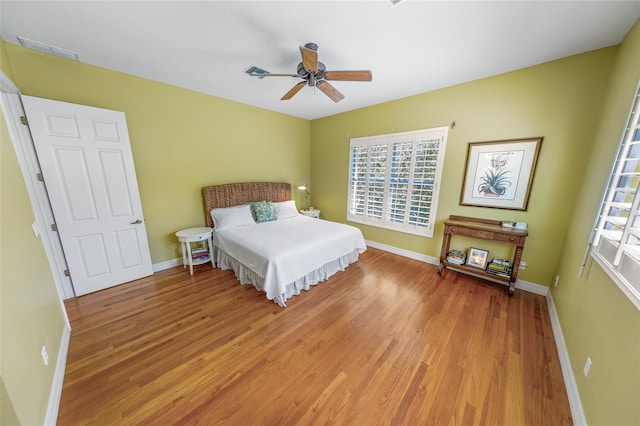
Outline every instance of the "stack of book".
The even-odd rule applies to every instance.
[[[494,258],[487,267],[486,272],[490,274],[506,277],[510,277],[512,272],[512,268],[508,261],[502,259]]]
[[[465,253],[458,250],[451,250],[447,255],[447,261],[455,264],[462,265],[465,263],[466,259],[466,255]]]
[[[193,250],[191,254],[194,261],[208,260],[209,258],[209,253],[208,249],[204,248]]]

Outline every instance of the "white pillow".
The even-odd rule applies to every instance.
[[[214,224],[214,229],[217,231],[233,227],[250,225],[255,223],[250,210],[250,204],[235,206],[233,207],[212,209],[210,213]]]
[[[276,202],[272,203],[277,216],[278,220],[285,219],[297,216],[300,214],[298,211],[294,200],[290,200],[288,201],[280,202]]]

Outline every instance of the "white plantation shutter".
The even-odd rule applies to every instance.
[[[350,148],[350,168],[349,197],[347,219],[351,221],[431,237],[435,223],[436,204],[448,128],[439,128],[351,139]]]
[[[369,148],[366,146],[357,146],[352,153],[350,167],[351,171],[350,176],[350,182],[349,193],[352,194],[349,201],[349,211],[353,211],[355,215],[364,216],[367,197],[367,176],[368,154]]]
[[[387,145],[377,145],[370,147],[370,161],[368,165],[367,196],[367,216],[378,219],[382,218],[383,207],[386,183]]]
[[[410,210],[410,205],[407,200],[409,189],[409,180],[411,173],[413,146],[412,142],[393,143],[393,150],[391,162],[387,217],[391,222],[404,223],[407,216]]]
[[[409,223],[423,226],[427,226],[430,222],[434,197],[434,189],[436,180],[441,177],[437,174],[438,168],[438,162],[440,150],[440,141],[437,139],[425,139],[417,141],[415,157],[415,165],[413,173],[413,178],[411,190],[411,198]],[[433,211],[434,219],[435,221],[435,211]]]
[[[590,244],[595,247],[592,253],[596,260],[636,306],[640,310],[640,84],[639,84],[610,176],[608,185],[604,195]]]

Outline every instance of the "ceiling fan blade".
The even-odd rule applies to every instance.
[[[324,75],[326,80],[351,81],[372,81],[372,72],[369,70],[358,70],[356,71],[325,71]]]
[[[298,83],[284,95],[281,99],[282,100],[288,100],[290,99],[297,93],[306,85],[306,81],[302,81]]]
[[[317,51],[310,49],[306,47],[300,46],[300,50],[303,64],[306,70],[314,73],[318,71],[318,56]]]
[[[329,83],[325,81],[319,81],[316,85],[317,89],[318,88],[330,98],[335,102],[338,102],[344,98],[344,95],[343,95]]]

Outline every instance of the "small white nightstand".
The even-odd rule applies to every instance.
[[[189,264],[190,275],[193,275],[193,266],[210,262],[215,269],[215,264],[213,256],[212,235],[212,228],[206,227],[198,227],[181,230],[175,233],[181,243],[181,246],[183,258],[183,265],[185,268]],[[192,252],[191,245],[194,242],[200,242],[200,248]],[[201,242],[207,240],[207,247],[205,248]]]
[[[320,216],[320,210],[316,209],[311,209],[307,210],[300,210],[300,212],[302,215],[318,219]]]

